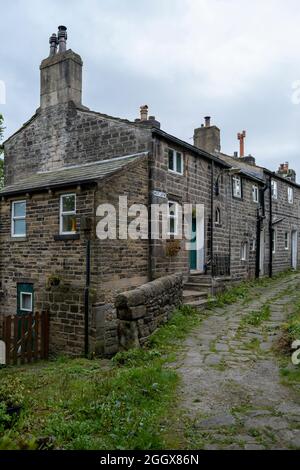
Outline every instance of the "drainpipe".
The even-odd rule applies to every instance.
[[[266,183],[263,188],[259,190],[259,206],[260,206],[257,211],[257,230],[256,241],[257,239],[256,248],[256,278],[259,278],[260,274],[260,261],[261,243],[261,239],[262,221],[265,217],[265,193],[268,188],[270,184]],[[260,212],[260,208],[261,210],[261,215]]]
[[[273,228],[272,221],[273,217],[272,196],[272,186],[271,182],[272,180],[270,175],[269,180],[269,277],[272,278],[273,274],[273,261],[272,242],[272,234]]]
[[[212,160],[211,171],[211,271],[212,279],[214,276],[214,265],[213,261],[214,253],[214,239],[213,241],[214,235],[214,163]]]
[[[148,182],[149,180],[148,187],[148,251],[149,249],[148,258],[148,279],[150,283],[153,279],[153,261],[154,259],[153,252],[155,240],[152,240],[152,228],[151,224],[152,218],[152,213],[151,209],[152,201],[152,196],[154,188],[153,179],[153,168],[155,163],[156,155],[156,138],[152,136],[152,155],[148,157]]]
[[[90,300],[91,262],[91,237],[93,226],[93,222],[92,218],[83,216],[81,219],[81,229],[84,235],[85,243],[85,277],[84,300],[84,349],[85,357],[89,357],[89,322]]]
[[[257,210],[257,221],[256,240],[256,262],[255,277],[258,278],[259,278],[260,274],[260,261],[261,241],[261,218],[259,210],[259,207]],[[261,191],[260,193],[261,197],[263,194]]]
[[[84,340],[85,357],[89,357],[89,305],[90,283],[90,275],[91,247],[91,243],[90,239],[86,239],[86,280],[84,294],[84,314],[85,322],[84,320],[85,332],[85,342]]]

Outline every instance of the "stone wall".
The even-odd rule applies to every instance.
[[[231,276],[233,280],[246,279],[250,279],[255,277],[256,261],[257,231],[257,212],[259,204],[253,201],[252,190],[253,185],[259,186],[259,184],[246,178],[242,177],[242,199],[231,197],[231,204],[229,217],[231,221],[229,230],[231,259]],[[247,244],[247,260],[241,260],[241,250],[243,242]],[[232,182],[230,177],[228,185],[232,192]]]
[[[141,125],[78,108],[72,102],[55,105],[37,112],[26,125],[4,143],[5,155],[5,186],[25,178],[39,171],[45,171],[57,169],[70,165],[87,163],[115,157],[122,156],[149,150],[152,138],[150,129]]]
[[[45,289],[43,296],[44,300],[43,305],[43,309],[49,311],[50,326],[49,345],[50,353],[54,355],[65,354],[73,356],[80,356],[84,354],[85,348],[85,328],[84,299],[84,292],[83,288],[77,289],[70,284],[62,282],[59,286],[50,286]],[[94,342],[95,331],[90,307],[89,324],[89,341],[91,347]],[[90,297],[90,306],[94,302],[95,294],[91,290]]]
[[[134,290],[118,295],[115,303],[117,312],[118,324],[118,328],[119,348],[125,350],[143,345],[154,331],[161,325],[166,323],[171,317],[174,311],[182,302],[183,278],[182,274],[173,274],[148,283]]]

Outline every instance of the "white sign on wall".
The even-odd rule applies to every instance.
[[[0,365],[5,365],[6,363],[6,346],[4,341],[0,340]]]

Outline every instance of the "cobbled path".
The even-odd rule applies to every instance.
[[[192,447],[206,449],[244,449],[248,450],[271,449],[300,449],[300,392],[280,383],[279,361],[272,348],[279,335],[281,326],[286,319],[295,301],[295,294],[300,287],[300,275],[297,274],[277,281],[269,287],[257,291],[254,300],[245,305],[239,303],[223,308],[216,308],[189,337],[185,343],[185,355],[177,366],[182,378],[182,384],[180,395],[183,410],[188,422],[188,438]],[[258,326],[249,325],[244,319],[254,311],[258,311],[269,305],[270,316]]]

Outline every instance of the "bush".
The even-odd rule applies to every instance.
[[[1,379],[0,386],[0,405],[2,404],[6,406],[6,408],[22,406],[24,401],[24,387],[21,381],[18,377],[14,376],[6,377]]]

